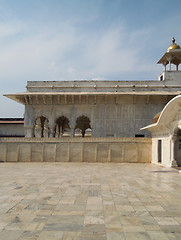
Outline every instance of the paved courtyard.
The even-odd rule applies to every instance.
[[[181,239],[181,173],[173,169],[168,169],[154,165],[148,164],[125,164],[83,163],[0,163],[0,240],[92,240],[112,240],[123,239],[130,240],[140,239],[147,240],[172,239]]]

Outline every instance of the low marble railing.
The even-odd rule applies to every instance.
[[[147,163],[151,162],[151,138],[77,138],[65,138],[58,139],[54,138],[0,138],[0,161],[5,162],[71,162],[138,162]]]

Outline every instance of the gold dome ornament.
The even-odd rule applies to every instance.
[[[180,46],[175,43],[175,39],[173,36],[172,43],[167,49],[167,52],[171,51],[169,50],[180,49]]]
[[[175,43],[175,38],[172,39],[172,44],[168,47],[166,52],[157,63],[162,64],[164,65],[165,69],[165,71],[167,71],[166,68],[167,65],[169,65],[169,71],[171,71],[171,64],[174,64],[176,67],[176,71],[178,71],[178,67],[181,63],[181,50],[179,45]]]

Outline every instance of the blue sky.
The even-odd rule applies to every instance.
[[[2,96],[3,93],[25,92],[26,81],[51,80],[74,80],[93,79],[116,80],[155,80],[164,67],[156,64],[157,60],[162,56],[170,44],[173,36],[176,38],[176,42],[181,45],[181,33],[180,28],[181,16],[180,12],[181,8],[181,0],[176,0],[173,2],[165,0],[58,0],[0,0],[0,82],[1,86],[0,93],[0,117],[22,117],[24,112],[24,107]]]

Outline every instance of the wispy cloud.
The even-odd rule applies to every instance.
[[[170,39],[175,35],[178,45],[181,40],[181,34],[177,24],[180,19],[180,12],[172,8],[167,9],[165,4],[158,2],[150,5],[153,5],[149,14],[146,14],[141,3],[138,3],[132,0],[132,4],[128,4],[124,1],[110,1],[100,0],[98,4],[97,1],[76,1],[76,5],[73,0],[59,1],[54,1],[54,5],[48,0],[43,4],[39,1],[32,0],[31,5],[19,0],[10,4],[4,0],[0,2],[0,82],[2,91],[23,91],[27,80],[78,80],[87,79],[130,80],[156,79],[162,68],[156,65],[157,61],[161,56],[169,43]],[[149,0],[144,6],[148,9],[150,2]],[[157,18],[155,18],[155,7],[157,6],[156,14]],[[135,6],[137,6],[137,11],[134,10]],[[158,10],[160,5],[162,11]]]
[[[2,23],[4,22],[0,23],[0,38],[2,42],[4,38],[5,39],[6,39],[16,35],[17,34],[21,32],[22,28],[21,23],[17,22],[16,24],[10,23]]]
[[[3,34],[4,38],[8,38],[20,34],[20,37],[16,37],[16,41],[5,44],[1,52],[0,61],[0,77],[5,79],[15,77],[13,78],[40,80],[44,80],[79,79],[83,79],[81,78],[92,79],[101,76],[105,79],[112,74],[117,75],[117,76],[123,72],[133,72],[145,69],[139,63],[141,55],[144,57],[144,45],[145,39],[149,34],[149,30],[141,30],[128,33],[127,29],[123,26],[113,26],[102,31],[100,35],[92,35],[92,32],[88,33],[80,32],[80,29],[71,22],[59,24],[59,28],[49,29],[45,28],[43,31],[34,33],[30,35],[22,34],[27,31],[27,25],[21,24],[14,23],[8,24],[7,31]],[[0,29],[5,29],[5,26],[0,25]]]

